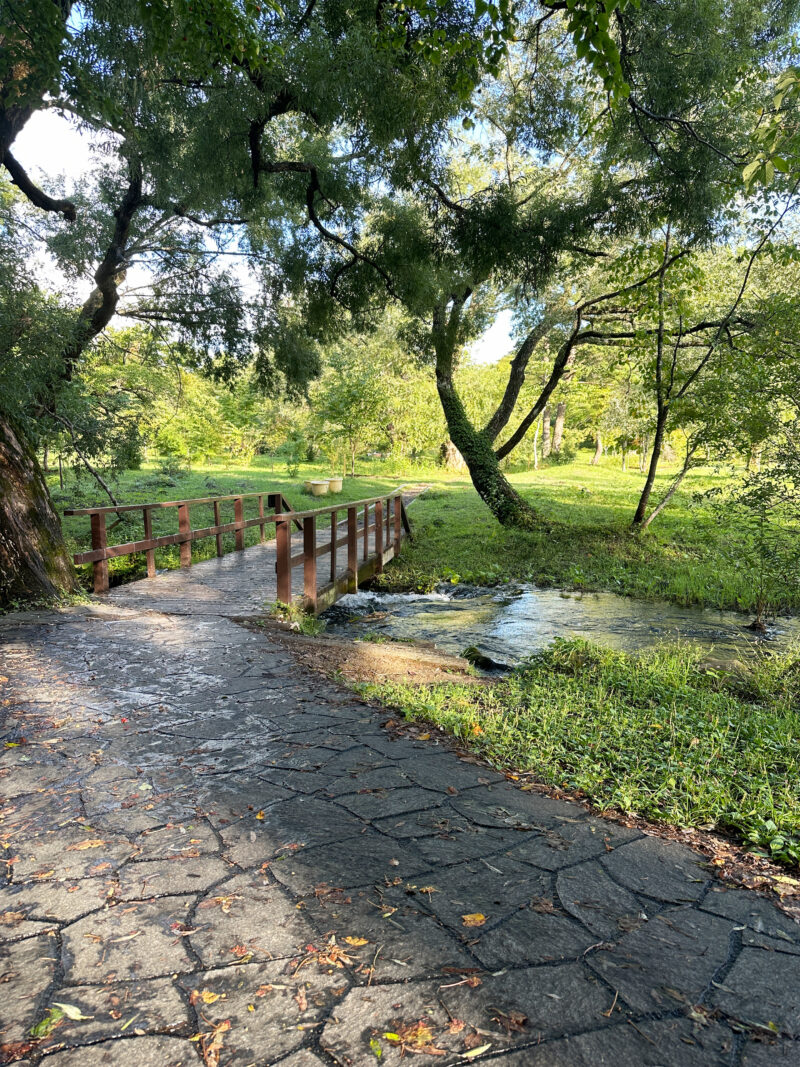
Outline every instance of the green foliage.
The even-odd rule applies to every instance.
[[[636,657],[576,640],[557,642],[492,687],[383,685],[367,687],[367,694],[402,710],[406,717],[442,727],[499,769],[531,773],[537,780],[582,793],[597,807],[619,809],[681,826],[721,830],[783,862],[795,865],[800,861],[800,650],[758,661],[740,676],[703,671],[698,651],[669,645]]]

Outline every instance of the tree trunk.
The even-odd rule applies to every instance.
[[[449,439],[441,445],[440,452],[440,456],[441,462],[445,469],[459,473],[463,473],[467,470],[467,466],[462,455],[451,439]]]
[[[653,487],[664,440],[668,409],[662,409],[658,415],[650,462],[646,480],[637,507],[633,520],[633,526],[640,526],[645,520],[650,497]]]
[[[647,434],[642,435],[639,463],[639,468],[642,473],[645,472],[647,465],[647,454],[649,447],[649,438]]]
[[[603,453],[603,448],[601,432],[598,429],[595,434],[595,452],[590,463],[593,465],[598,465]]]
[[[356,440],[351,440],[350,444],[351,464],[351,476],[355,476],[355,469],[356,447]]]
[[[437,373],[437,389],[452,442],[464,458],[474,486],[481,498],[502,525],[531,529],[538,523],[536,513],[511,485],[500,470],[499,461],[488,437],[481,431],[475,429],[470,422],[451,380]]]
[[[642,524],[642,530],[646,530],[649,526],[668,504],[682,483],[692,464],[692,460],[697,446],[687,448],[686,457],[682,468],[667,491],[659,502]]]
[[[557,406],[552,438],[552,453],[556,454],[560,454],[562,447],[566,410],[567,405],[565,401],[561,401]]]
[[[551,413],[549,407],[544,409],[542,416],[542,459],[548,458],[551,452],[552,445],[551,438]]]
[[[533,462],[534,470],[538,470],[539,465],[538,446],[538,438],[540,430],[540,424],[538,419],[537,421],[534,432],[533,443]]]
[[[626,472],[627,468],[626,464],[627,454],[627,450],[624,446],[621,450],[621,468],[622,472]]]
[[[77,588],[76,578],[36,455],[18,428],[0,414],[0,607],[17,600],[50,599]]]

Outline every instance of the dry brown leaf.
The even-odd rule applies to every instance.
[[[18,912],[6,911],[1,913],[0,914],[0,923],[7,925],[17,924],[25,918],[25,912]]]
[[[343,938],[344,942],[354,947],[360,947],[365,945],[369,943],[368,939],[365,938],[348,936]]]
[[[527,1016],[523,1013],[516,1010],[512,1010],[507,1013],[498,1010],[492,1020],[498,1022],[509,1035],[513,1032],[524,1033],[527,1022]]]
[[[85,840],[67,847],[65,851],[82,851],[101,847],[105,845],[104,839],[86,839]]]
[[[552,914],[556,911],[553,900],[543,897],[534,897],[531,901],[531,909],[541,914]]]
[[[209,990],[201,990],[194,989],[190,996],[190,1002],[193,1006],[199,1001],[205,1004],[211,1004],[220,999],[224,995],[215,993]]]
[[[229,1019],[214,1025],[212,1030],[202,1036],[202,1048],[204,1060],[206,1067],[219,1067],[220,1055],[223,1045],[225,1033],[232,1027]]]
[[[462,915],[462,922],[465,927],[480,927],[484,925],[486,921],[486,916],[481,913],[471,913]]]
[[[305,1012],[308,1006],[307,997],[304,989],[300,986],[294,998],[298,1006],[300,1012]]]

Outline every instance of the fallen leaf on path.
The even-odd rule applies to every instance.
[[[294,998],[298,1006],[300,1012],[306,1011],[308,1006],[307,998],[304,990],[301,986],[297,991],[297,992]]]
[[[87,839],[67,847],[66,851],[82,851],[101,847],[105,845],[104,841],[100,839]]]
[[[60,1008],[52,1007],[49,1008],[46,1016],[38,1023],[31,1027],[29,1032],[32,1037],[38,1040],[48,1037],[64,1018],[64,1013]]]
[[[212,1004],[225,995],[215,993],[209,990],[201,990],[194,989],[190,995],[190,1002],[193,1006],[199,1001],[205,1004]]]
[[[219,1067],[220,1057],[224,1041],[224,1034],[231,1029],[231,1024],[230,1020],[224,1020],[213,1026],[212,1030],[206,1034],[202,1035],[202,1048],[204,1060],[206,1067]]]
[[[365,945],[369,943],[368,939],[359,937],[354,937],[348,936],[343,938],[344,942],[354,947],[360,947]]]
[[[129,941],[133,939],[140,934],[141,931],[137,930],[126,935],[116,938],[110,939],[110,943],[120,943]]]
[[[55,1007],[60,1009],[67,1018],[74,1021],[85,1020],[90,1019],[94,1017],[84,1015],[79,1007],[63,1002],[53,1002]]]
[[[464,1058],[473,1059],[487,1051],[492,1047],[491,1044],[484,1044],[469,1050],[464,1053]]]
[[[496,1014],[492,1017],[494,1021],[498,1022],[506,1031],[509,1035],[513,1032],[524,1033],[527,1022],[527,1016],[520,1011],[512,1010],[507,1013],[498,1010]]]
[[[465,927],[479,927],[484,925],[486,921],[486,916],[481,913],[471,913],[462,915],[462,922]]]
[[[7,925],[15,924],[25,919],[25,912],[18,912],[6,911],[1,913],[0,914],[0,923]]]

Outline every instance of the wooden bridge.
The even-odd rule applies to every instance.
[[[181,612],[182,603],[188,613],[204,612],[232,614],[247,614],[273,600],[288,604],[300,597],[306,610],[316,615],[378,572],[399,552],[403,539],[411,534],[405,506],[418,492],[401,487],[387,494],[355,501],[344,501],[311,510],[294,511],[281,493],[250,493],[164,502],[65,510],[67,516],[89,516],[91,523],[91,550],[74,554],[75,565],[92,564],[94,591],[118,603]],[[108,561],[119,556],[141,554],[146,557],[147,579],[109,588]],[[107,516],[140,512],[145,537],[137,540],[108,545]],[[177,532],[153,537],[153,511],[174,508],[177,514]],[[181,569],[156,573],[155,549],[178,545]],[[214,537],[217,557],[192,564],[192,542]],[[190,515],[200,507],[213,509],[214,525],[193,529]],[[245,549],[245,530],[258,527],[260,543]],[[235,551],[225,554],[222,536],[233,533]],[[222,508],[232,508],[232,521],[222,522]],[[275,526],[275,538],[267,539],[266,529]],[[246,509],[257,513],[246,518]]]

